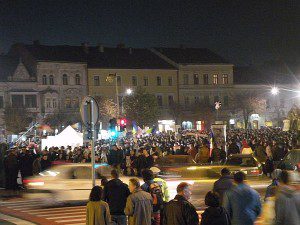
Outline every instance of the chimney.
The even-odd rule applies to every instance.
[[[129,49],[129,54],[132,54],[132,50],[133,51],[131,47]]]
[[[89,51],[89,47],[87,42],[83,42],[85,43],[81,43],[81,45],[83,49],[83,51],[87,54]]]
[[[123,43],[119,43],[117,46],[117,48],[125,48],[125,44]]]
[[[102,53],[104,52],[104,48],[103,44],[98,44],[98,50],[101,54]]]
[[[33,45],[38,46],[40,45],[40,41],[38,40],[34,40],[33,43]]]

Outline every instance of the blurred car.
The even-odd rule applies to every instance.
[[[86,164],[69,164],[57,165],[50,168],[42,172],[37,175],[24,180],[24,184],[27,190],[27,191],[24,197],[31,198],[43,198],[51,200],[49,203],[57,202],[61,202],[83,200],[87,200],[89,196],[92,186],[92,165],[88,163]],[[105,177],[108,178],[111,176],[110,173],[112,169],[108,164],[95,164],[96,184],[100,186],[101,178]],[[128,178],[124,177],[121,179],[128,183]]]

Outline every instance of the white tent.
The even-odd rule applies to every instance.
[[[48,148],[54,146],[60,147],[61,146],[70,146],[74,148],[75,147],[84,145],[83,144],[83,134],[76,131],[70,126],[67,126],[62,132],[55,136],[49,136],[45,139],[42,139],[41,145],[43,150],[47,145]]]

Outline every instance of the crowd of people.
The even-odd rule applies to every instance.
[[[124,137],[117,140],[99,140],[96,145],[95,153],[95,159],[96,163],[107,163],[113,166],[126,175],[131,175],[140,176],[143,169],[151,168],[159,158],[168,155],[189,155],[197,163],[221,163],[225,161],[227,156],[231,154],[254,154],[258,160],[264,164],[264,173],[270,175],[274,169],[274,161],[279,161],[285,156],[287,152],[296,147],[299,138],[297,132],[284,132],[278,129],[265,128],[257,130],[227,130],[227,142],[215,139],[212,146],[211,136],[209,132],[186,132],[177,134],[171,133],[164,133],[149,135],[137,138],[133,137]],[[27,177],[37,174],[54,164],[67,163],[91,163],[91,148],[82,146],[74,147],[68,146],[52,147],[41,149],[36,145],[24,145],[16,146],[9,149],[4,161],[4,168],[7,175],[6,186],[9,189],[14,189],[18,187],[17,180],[19,170],[23,181]]]
[[[242,172],[237,172],[232,176],[228,168],[221,169],[221,176],[214,184],[212,190],[207,193],[205,197],[205,204],[207,207],[201,215],[200,219],[195,207],[189,201],[192,194],[191,184],[182,181],[176,188],[177,193],[174,199],[169,199],[167,183],[161,183],[162,179],[155,179],[155,173],[150,169],[145,169],[141,172],[144,184],[142,186],[138,178],[131,178],[128,186],[119,179],[119,173],[115,169],[111,171],[111,175],[112,179],[102,186],[95,186],[91,191],[87,206],[86,223],[88,225],[113,224],[118,225],[213,225],[253,225],[260,215],[261,224],[268,225],[274,224],[279,225],[295,225],[299,224],[300,218],[300,196],[299,187],[290,184],[290,174],[286,171],[276,170],[272,174],[277,181],[276,185],[272,182],[266,192],[265,205],[269,206],[262,208],[260,194],[246,184],[246,174]]]

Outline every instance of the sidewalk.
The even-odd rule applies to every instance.
[[[13,224],[20,225],[35,225],[35,224],[24,220],[3,214],[0,213],[0,225],[15,225]]]

